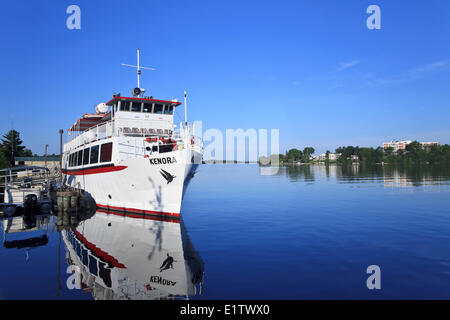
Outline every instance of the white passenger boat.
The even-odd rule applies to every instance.
[[[179,124],[178,129],[174,124],[174,110],[182,104],[176,100],[162,100],[149,96],[145,96],[145,90],[139,87],[139,76],[143,68],[139,64],[139,49],[138,52],[138,86],[133,90],[130,98],[115,93],[110,101],[97,105],[96,113],[83,115],[69,130],[69,141],[64,144],[62,170],[65,186],[84,190],[88,194],[93,197],[98,207],[122,215],[167,221],[179,221],[181,204],[184,191],[197,166],[202,162],[203,148],[201,138],[195,136],[194,127],[186,122]]]

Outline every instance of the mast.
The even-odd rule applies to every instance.
[[[137,48],[137,65],[122,64],[122,66],[126,66],[136,68],[137,70],[137,88],[140,88],[140,80],[141,70],[145,69],[146,70],[157,70],[154,68],[144,67],[140,66],[140,50],[141,49]]]
[[[137,87],[140,88],[140,76],[141,72],[139,62],[139,57],[140,55],[139,48],[137,48]]]
[[[185,125],[187,128],[187,101],[186,94],[186,90],[184,90],[184,101],[185,117]]]

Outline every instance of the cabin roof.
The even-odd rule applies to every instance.
[[[157,102],[161,103],[168,104],[175,106],[177,106],[181,105],[181,102],[175,101],[161,100],[150,98],[144,98],[130,97],[114,96],[110,101],[105,104],[108,105],[112,105],[118,101],[118,100],[137,101]]]
[[[104,113],[98,114],[92,114],[86,113],[74,123],[68,131],[84,131],[98,124],[102,121],[103,121],[106,116],[110,114],[111,113],[102,114]]]
[[[44,161],[46,160],[50,162],[53,161],[59,161],[61,157],[57,156],[46,156],[48,157],[42,156],[33,156],[31,157],[15,157],[15,161]]]
[[[50,170],[46,167],[34,166],[21,165],[23,166],[17,166],[9,168],[0,169],[0,171],[18,171],[35,170],[44,170],[48,171]]]

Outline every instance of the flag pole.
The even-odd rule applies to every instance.
[[[185,115],[185,125],[187,128],[187,101],[186,94],[186,90],[184,90],[184,99]]]

